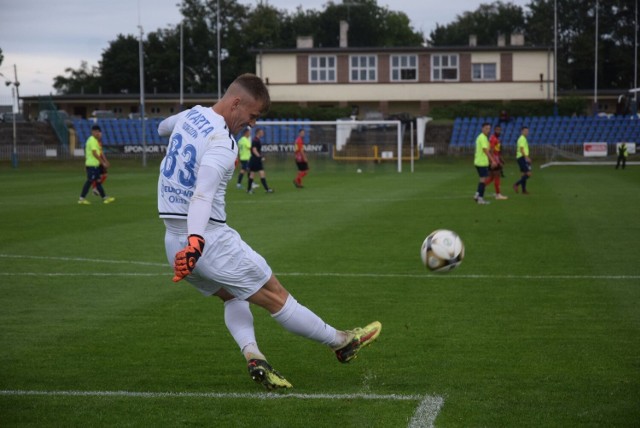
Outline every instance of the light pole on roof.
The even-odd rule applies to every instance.
[[[11,86],[12,96],[12,108],[13,130],[13,136],[12,161],[12,168],[18,168],[17,136],[16,115],[20,113],[19,102],[19,88],[18,90],[20,84],[17,77],[17,68],[14,63],[14,81],[6,80],[5,83],[6,86]],[[7,79],[1,72],[0,76],[1,76]]]

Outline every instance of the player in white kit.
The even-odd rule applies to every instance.
[[[249,302],[267,309],[273,318],[287,330],[331,347],[340,362],[346,363],[355,358],[360,350],[374,341],[381,332],[381,324],[376,321],[362,328],[344,331],[335,329],[297,301],[280,283],[263,257],[250,248],[235,230],[226,224],[225,197],[228,182],[233,176],[238,150],[234,135],[247,126],[254,126],[258,117],[270,108],[269,91],[259,77],[247,73],[236,78],[222,98],[212,107],[197,106],[163,120],[158,129],[160,136],[171,136],[166,155],[161,164],[158,185],[158,211],[166,226],[165,243],[167,256],[174,269],[173,281],[177,282],[184,278],[206,296],[216,295],[224,301],[225,323],[247,361],[249,373],[252,379],[268,389],[291,388],[291,384],[271,366],[258,348]]]

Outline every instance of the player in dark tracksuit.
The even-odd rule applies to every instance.
[[[252,141],[251,150],[251,157],[249,161],[249,170],[250,170],[248,182],[247,193],[251,194],[253,193],[252,186],[254,180],[255,172],[259,173],[261,183],[267,193],[273,193],[273,189],[268,186],[267,183],[263,166],[263,158],[261,148],[261,139],[264,134],[264,130],[260,127],[256,132],[255,136]]]

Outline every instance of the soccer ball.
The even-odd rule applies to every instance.
[[[430,270],[434,272],[446,272],[454,269],[460,265],[464,257],[465,251],[464,245],[460,237],[454,232],[450,230],[440,229],[434,231],[426,237],[421,248],[421,256],[423,264]]]

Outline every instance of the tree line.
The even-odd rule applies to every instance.
[[[428,37],[412,28],[407,14],[378,5],[376,0],[351,0],[339,4],[329,1],[324,10],[305,9],[300,6],[293,12],[278,9],[261,0],[254,6],[242,4],[235,0],[220,0],[218,9],[216,0],[185,0],[179,5],[183,23],[149,32],[143,41],[144,51],[145,93],[178,93],[180,83],[180,31],[182,26],[183,42],[184,90],[188,93],[217,93],[217,16],[220,24],[222,72],[221,83],[224,88],[240,73],[255,70],[255,56],[250,50],[282,48],[295,48],[297,36],[313,36],[315,47],[337,47],[339,43],[339,21],[344,20],[349,22],[349,47],[368,47],[464,46],[468,44],[470,34],[476,35],[478,45],[495,46],[499,35],[504,35],[508,45],[510,33],[523,33],[527,45],[554,47],[554,0],[532,0],[524,8],[509,2],[496,1],[479,5],[475,10],[462,13],[448,24],[438,24]],[[556,0],[558,17],[558,90],[592,89],[594,84],[596,26],[595,18],[598,3],[598,88],[625,91],[634,85],[636,2],[624,0]],[[139,93],[138,36],[119,34],[104,51],[99,65],[91,66],[83,61],[78,69],[67,68],[64,75],[54,77],[54,87],[59,94],[86,93]]]

